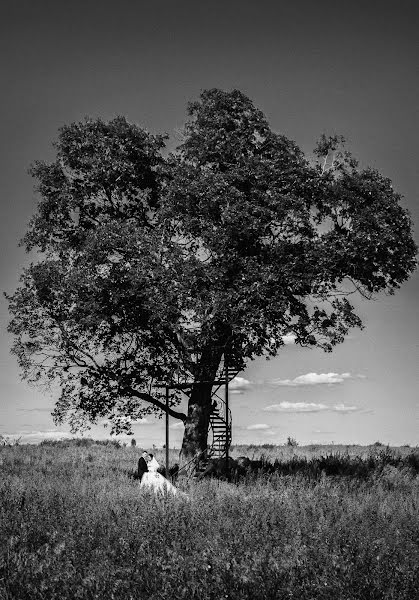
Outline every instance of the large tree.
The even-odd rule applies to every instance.
[[[342,138],[322,136],[315,150],[316,160],[309,162],[295,143],[271,130],[264,116],[241,91],[224,92],[214,89],[203,92],[198,101],[189,104],[183,143],[164,159],[165,137],[149,133],[120,117],[109,122],[88,120],[61,128],[56,146],[56,159],[53,163],[36,162],[31,170],[41,199],[24,240],[27,251],[39,250],[39,258],[23,272],[20,287],[9,299],[12,318],[9,329],[15,335],[14,350],[26,380],[60,390],[54,413],[55,422],[69,421],[74,430],[105,419],[111,422],[114,433],[130,429],[133,420],[164,410],[161,384],[193,381],[186,415],[178,411],[179,394],[171,396],[170,416],[184,420],[183,460],[206,448],[211,400],[211,384],[224,354],[240,368],[257,355],[276,356],[286,334],[293,334],[297,344],[329,350],[342,341],[350,328],[363,326],[349,298],[356,292],[369,299],[382,290],[392,293],[411,274],[416,264],[410,219],[390,181],[371,169],[360,169],[354,158],[342,149]]]

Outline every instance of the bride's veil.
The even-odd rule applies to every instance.
[[[150,471],[157,471],[157,470],[159,467],[160,466],[156,459],[153,457],[148,464],[148,467]]]

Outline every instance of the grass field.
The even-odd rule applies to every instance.
[[[390,449],[383,447],[234,447],[231,454],[263,461],[264,467],[234,483],[215,480],[178,483],[190,496],[189,502],[177,497],[157,498],[139,491],[138,481],[132,479],[140,449],[86,443],[80,446],[70,442],[30,446],[0,447],[0,600],[97,599],[259,599],[332,600],[415,599],[419,588],[419,451],[413,448]],[[164,450],[156,450],[156,458],[163,463]],[[169,451],[172,462],[177,461],[177,451]]]

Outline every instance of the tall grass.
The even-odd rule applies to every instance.
[[[329,477],[323,468],[315,479],[303,469],[284,475],[279,470],[254,473],[237,484],[214,480],[179,483],[189,493],[189,501],[176,497],[158,498],[140,491],[138,482],[128,476],[136,466],[138,449],[107,446],[43,445],[0,449],[0,596],[1,600],[96,599],[249,599],[410,599],[415,598],[419,585],[419,482],[415,467],[416,453],[391,454],[388,461],[379,456],[366,477],[358,477],[357,473]],[[297,459],[276,456],[277,466]],[[391,463],[390,457],[402,456],[404,462]],[[306,455],[307,464],[318,456]],[[156,452],[159,461],[164,454]]]

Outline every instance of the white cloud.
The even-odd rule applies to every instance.
[[[283,341],[285,345],[290,345],[295,343],[296,337],[294,334],[290,333],[283,336],[282,337],[282,341]]]
[[[236,377],[232,379],[232,380],[229,384],[229,389],[230,393],[235,394],[241,394],[245,392],[251,386],[251,382],[248,380],[244,378],[240,377]]]
[[[263,423],[259,423],[257,424],[250,425],[245,429],[250,430],[265,430],[270,429],[270,426],[267,424]]]
[[[344,404],[340,404],[333,407],[333,410],[337,412],[343,412],[341,413],[348,412],[353,412],[359,410],[359,408],[355,406],[345,406]]]
[[[119,421],[123,423],[124,422],[128,424],[128,423],[134,426],[151,425],[152,423],[153,422],[146,418],[142,418],[134,419],[129,416],[120,416]],[[113,421],[109,419],[104,419],[100,421],[100,425],[107,426],[105,427],[111,426],[113,425]]]
[[[21,412],[47,412],[51,413],[53,409],[50,407],[40,407],[36,408],[18,408],[17,410]]]
[[[337,432],[335,431],[331,431],[316,429],[315,430],[314,428],[313,433],[318,434],[327,435],[331,434],[335,434]]]
[[[272,381],[273,384],[279,386],[287,386],[291,387],[316,385],[333,384],[342,383],[346,380],[352,378],[351,374],[346,372],[341,374],[335,373],[316,373],[313,372],[298,376],[293,379],[277,379]]]
[[[22,443],[34,443],[39,442],[45,439],[57,440],[66,439],[77,437],[80,437],[64,431],[49,430],[45,431],[32,431],[20,432],[8,435],[7,433],[4,437],[13,441],[18,440]]]
[[[284,401],[277,404],[266,406],[263,410],[267,412],[286,412],[290,413],[311,412],[318,412],[323,411],[328,409],[327,405],[319,403],[295,402],[290,402]]]
[[[134,423],[132,424],[137,425],[148,425],[152,424],[151,421],[146,418],[141,418],[132,422]]]
[[[170,429],[175,430],[182,430],[184,429],[184,425],[183,422],[179,421],[180,422],[175,423],[171,425],[170,424]]]
[[[357,406],[345,406],[344,404],[340,404],[330,407],[322,403],[292,402],[283,401],[277,404],[266,406],[263,410],[266,412],[300,413],[307,413],[328,411],[342,413],[354,412],[360,410]]]

